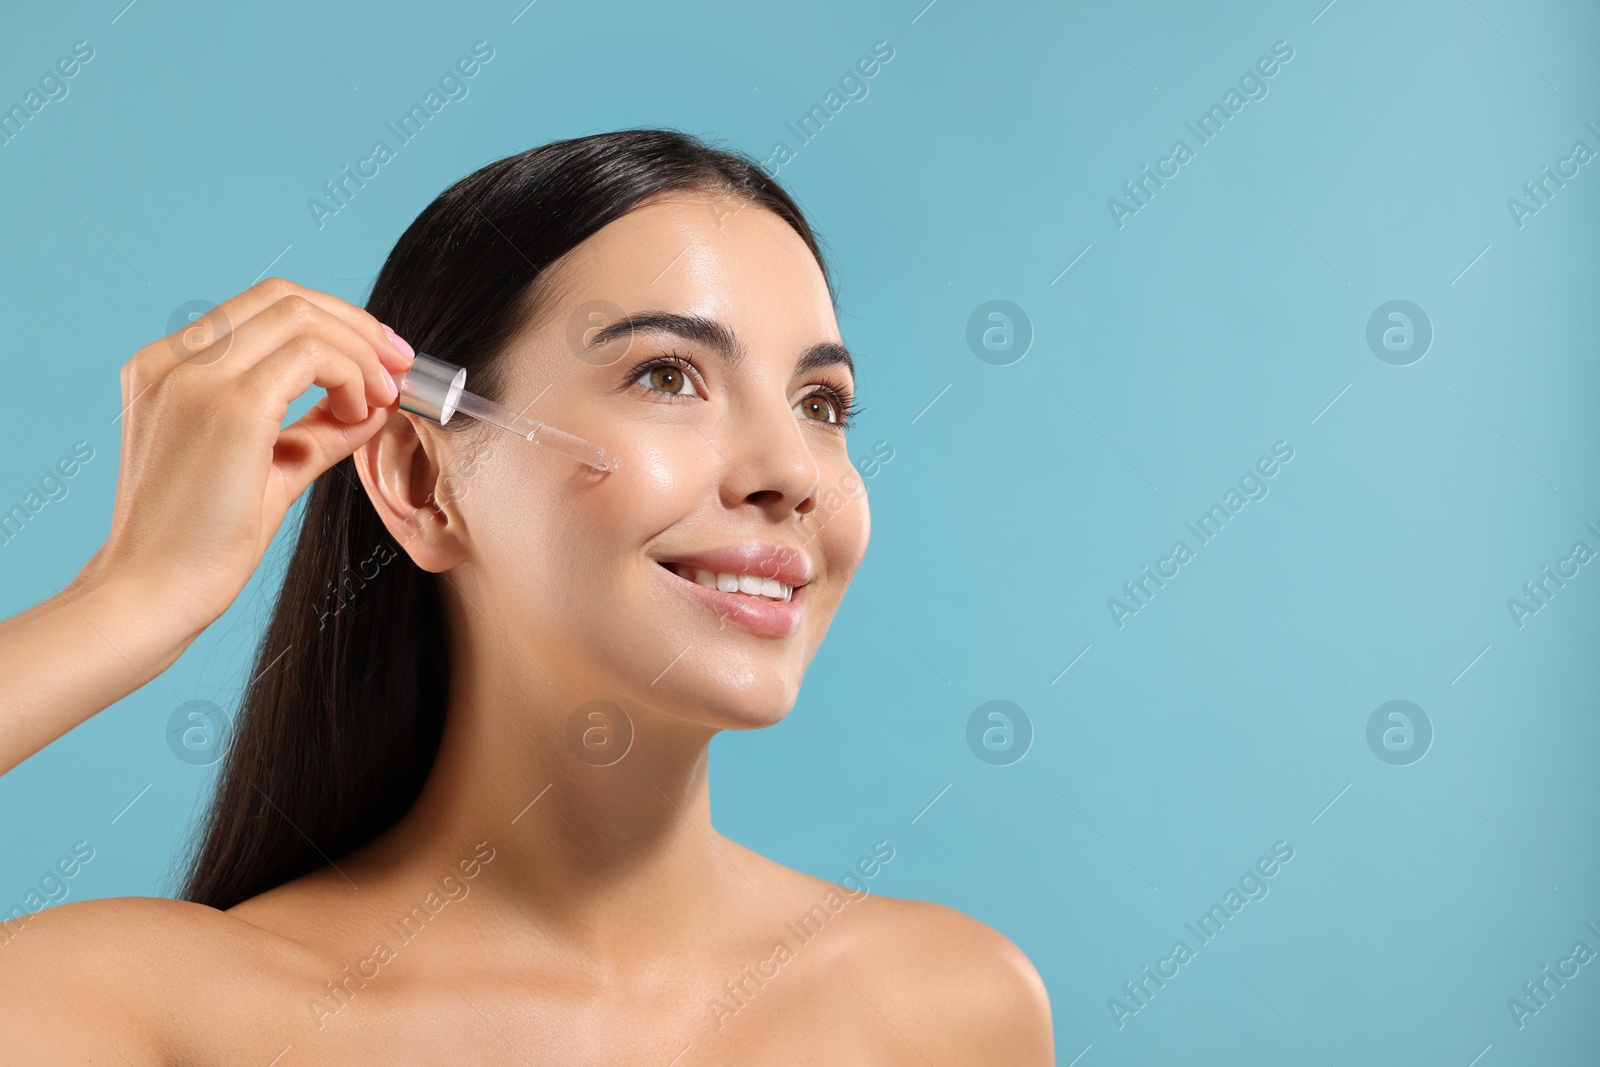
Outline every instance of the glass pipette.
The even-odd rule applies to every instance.
[[[530,441],[544,445],[602,472],[616,471],[619,465],[618,457],[593,443],[497,404],[465,389],[466,368],[418,351],[412,365],[398,383],[401,408],[443,425],[459,411]]]

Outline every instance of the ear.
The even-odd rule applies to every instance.
[[[381,430],[352,454],[353,461],[360,479],[385,526],[418,566],[428,572],[443,572],[470,558],[465,523],[453,500],[440,489],[445,469],[443,436],[433,426],[402,411],[392,416]]]

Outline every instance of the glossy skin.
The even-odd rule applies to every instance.
[[[320,1063],[763,1064],[768,1063],[1051,1064],[1053,1054],[1046,991],[1024,954],[993,929],[939,905],[853,893],[767,860],[716,833],[711,818],[706,745],[718,730],[766,726],[784,717],[869,542],[868,510],[822,385],[852,391],[851,372],[838,364],[795,373],[796,356],[818,342],[841,339],[821,273],[799,236],[768,211],[720,198],[685,194],[644,205],[605,228],[558,263],[554,309],[512,342],[505,402],[616,452],[621,469],[604,475],[493,429],[453,435],[407,413],[367,414],[351,437],[362,481],[391,532],[420,567],[441,574],[455,656],[446,733],[434,771],[414,809],[380,839],[331,865],[225,911],[150,897],[87,901],[41,911],[0,953],[0,1037],[18,1063]],[[812,568],[796,633],[761,637],[711,613],[657,561],[751,540],[804,552]],[[580,357],[568,345],[569,324],[589,306],[700,315],[726,325],[744,349],[731,363],[700,342],[642,332]],[[597,697],[615,706],[598,725],[634,733],[625,756],[605,767],[580,758],[568,741],[569,718]],[[422,933],[403,941],[389,924],[422,903]],[[695,370],[634,370],[673,351]],[[792,926],[820,904],[820,932],[802,941]]]

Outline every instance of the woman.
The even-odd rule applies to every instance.
[[[182,900],[128,898],[71,903],[36,914],[0,950],[0,1038],[7,1063],[575,1063],[1051,1063],[1049,1005],[1035,969],[1005,937],[937,904],[886,899],[870,888],[893,843],[864,844],[858,873],[837,886],[780,866],[717,834],[710,819],[706,748],[716,731],[767,726],[784,717],[868,543],[868,506],[845,449],[855,370],[840,340],[824,258],[798,207],[754,162],[671,130],[626,130],[549,144],[491,164],[448,189],[405,232],[379,274],[367,310],[275,278],[224,302],[189,330],[144,347],[123,367],[123,462],[109,539],[67,590],[0,627],[3,770],[164,670],[241,591],[293,500],[310,485],[303,523],[240,713]],[[471,389],[612,450],[620,468],[603,473],[464,417],[440,426],[397,408],[395,386],[418,349],[466,367]],[[328,394],[285,429],[287,406],[313,384]]]

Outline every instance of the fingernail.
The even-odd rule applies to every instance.
[[[408,359],[414,359],[415,355],[413,347],[399,336],[395,331],[386,324],[382,324],[383,328],[394,347]]]
[[[398,397],[398,387],[392,374],[385,368],[381,368],[389,389],[391,402]]]

